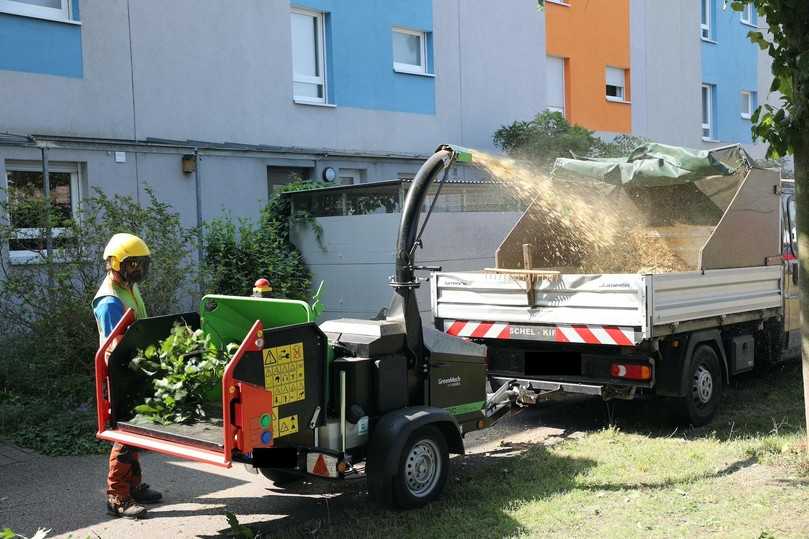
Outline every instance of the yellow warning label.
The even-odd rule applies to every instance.
[[[265,388],[272,392],[273,406],[280,406],[305,399],[305,377],[303,355],[303,342],[292,344],[270,348],[263,350],[265,384]]]
[[[277,436],[281,437],[297,433],[299,429],[298,422],[298,416],[297,414],[289,416],[279,419],[279,430]]]

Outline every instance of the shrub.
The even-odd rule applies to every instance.
[[[12,219],[0,222],[0,245],[7,245],[16,238],[14,220],[24,213],[26,226],[34,225],[41,230],[50,225],[64,230],[53,242],[54,250],[49,258],[44,250],[35,251],[37,259],[28,264],[11,266],[7,257],[0,256],[0,379],[0,391],[15,398],[0,399],[0,431],[10,432],[17,427],[14,415],[21,404],[32,410],[48,409],[49,419],[66,412],[72,424],[83,424],[75,415],[94,415],[93,359],[97,349],[98,335],[90,304],[105,274],[102,252],[109,238],[116,232],[129,232],[142,236],[152,251],[152,270],[142,288],[151,316],[177,311],[178,303],[187,296],[188,287],[195,280],[189,247],[195,234],[181,225],[179,215],[147,189],[146,205],[141,206],[128,196],[108,196],[98,190],[83,203],[72,220],[49,212],[44,199],[35,196],[10,198],[0,206],[0,215],[11,215]],[[39,434],[35,432],[19,441],[29,446]],[[44,240],[37,237],[35,246],[44,247]],[[69,439],[77,428],[65,432],[65,439]],[[85,433],[93,446],[92,429]]]

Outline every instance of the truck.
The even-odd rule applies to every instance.
[[[507,388],[487,394],[485,346],[422,324],[415,292],[422,282],[415,272],[436,269],[417,266],[414,255],[429,214],[419,226],[428,188],[439,178],[445,181],[452,165],[469,154],[455,147],[443,146],[420,167],[404,202],[396,247],[393,299],[388,314],[377,320],[340,319],[317,324],[318,304],[285,299],[206,294],[200,301],[199,311],[139,319],[129,309],[98,350],[95,361],[98,438],[193,461],[228,468],[238,462],[280,484],[306,475],[333,480],[367,477],[370,498],[390,507],[411,508],[426,504],[440,495],[448,476],[450,454],[464,453],[464,434],[490,426],[506,413],[518,393]],[[129,368],[132,360],[140,351],[167,338],[178,323],[203,332],[222,352],[237,347],[227,361],[221,381],[221,406],[218,412],[196,422],[163,424],[136,420],[135,407],[150,394],[152,380],[141,370]]]
[[[781,179],[779,170],[758,168],[739,145],[698,152],[649,143],[625,159],[559,159],[551,181],[568,182],[573,190],[595,190],[618,203],[622,196],[628,212],[646,213],[645,232],[654,245],[664,245],[688,265],[673,272],[648,268],[630,272],[581,272],[580,252],[573,248],[561,253],[550,248],[561,230],[540,204],[531,204],[497,249],[495,267],[478,271],[434,272],[431,276],[431,307],[436,329],[487,346],[487,375],[492,391],[517,392],[525,402],[576,394],[628,400],[656,397],[668,400],[686,424],[706,425],[717,413],[723,390],[733,377],[776,361],[799,346],[794,184]]]

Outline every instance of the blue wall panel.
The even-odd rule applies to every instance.
[[[21,16],[0,13],[0,70],[10,70],[78,78],[83,78],[83,68],[81,34],[81,26]]]
[[[758,48],[748,40],[747,33],[755,28],[740,21],[740,13],[729,8],[722,10],[722,0],[713,0],[713,39],[716,43],[702,42],[702,70],[703,82],[715,85],[714,118],[714,138],[722,141],[747,143],[751,142],[751,120],[741,118],[741,91],[757,92],[758,80],[757,66],[758,62]]]
[[[429,32],[433,32],[432,0],[353,0],[349,2],[338,0],[302,0],[290,2],[294,6],[327,13],[327,82],[330,101],[338,106],[426,114],[435,114],[435,79],[431,77],[393,72],[392,27],[399,26]],[[431,49],[428,53],[428,66],[434,66]],[[432,37],[428,35],[428,49],[432,48]]]

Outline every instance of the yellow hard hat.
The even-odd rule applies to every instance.
[[[146,243],[140,238],[134,235],[126,233],[119,233],[112,236],[103,253],[104,260],[109,260],[111,269],[115,271],[119,271],[121,262],[127,258],[132,257],[137,257],[150,256],[150,251]]]

